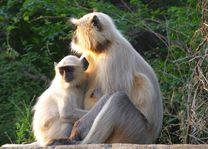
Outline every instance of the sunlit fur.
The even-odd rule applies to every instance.
[[[76,108],[82,108],[83,101],[83,97],[86,77],[83,67],[80,61],[77,57],[69,55],[63,58],[55,67],[56,74],[49,88],[39,97],[37,102],[34,107],[33,128],[34,134],[37,141],[42,147],[50,143],[53,139],[57,139],[67,137],[70,135],[72,125],[73,121]],[[75,69],[74,74],[75,78],[70,83],[65,82],[59,72],[59,67],[66,66],[70,66],[74,65]]]
[[[71,49],[82,54],[86,57],[89,62],[89,67],[87,71],[89,75],[89,81],[91,90],[100,87],[103,94],[113,93],[117,91],[123,91],[127,94],[131,101],[136,107],[144,115],[148,122],[145,122],[141,119],[140,125],[135,123],[134,128],[131,128],[127,134],[131,135],[135,134],[134,138],[142,138],[143,141],[133,141],[129,140],[125,142],[142,143],[153,143],[157,137],[161,128],[162,123],[163,111],[160,90],[157,78],[151,67],[135,50],[132,46],[116,28],[112,20],[108,15],[98,12],[94,12],[85,15],[79,19],[71,19],[71,21],[77,28],[74,35],[75,39],[73,38],[71,45]],[[103,126],[96,126],[96,121],[95,121],[89,133],[82,143],[104,143],[106,140],[102,134],[96,136],[96,132],[100,131],[107,132],[103,130]],[[92,20],[95,15],[98,17],[103,29],[100,31],[92,24]],[[138,126],[143,125],[148,126],[148,129],[141,130]],[[112,125],[116,121],[108,121],[106,125]],[[136,118],[136,116],[131,118],[133,123]],[[115,108],[111,113],[117,112]],[[140,132],[138,137],[135,132],[139,132]],[[132,112],[130,108],[128,112]],[[117,117],[120,117],[119,112]],[[108,134],[109,137],[112,134]],[[99,137],[100,139],[95,139]]]

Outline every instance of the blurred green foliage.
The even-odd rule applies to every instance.
[[[0,7],[0,72],[0,144],[15,142],[19,143],[33,141],[33,136],[31,127],[32,113],[32,108],[37,98],[48,86],[50,81],[54,75],[53,62],[58,61],[63,57],[70,53],[70,41],[73,30],[73,26],[67,21],[72,17],[79,17],[90,12],[94,9],[106,13],[112,17],[119,29],[124,35],[154,68],[159,78],[164,101],[164,125],[157,143],[164,143],[168,144],[177,143],[206,143],[208,137],[207,122],[202,118],[207,110],[206,92],[202,89],[198,103],[203,105],[197,108],[198,117],[194,121],[202,120],[200,127],[203,130],[195,131],[199,127],[194,125],[190,128],[189,120],[190,95],[189,84],[194,76],[193,73],[195,71],[196,61],[190,61],[196,51],[204,36],[199,30],[202,16],[198,2],[194,0],[185,0],[171,1],[156,0],[152,2],[149,0],[132,0],[128,1],[106,0],[92,0],[88,1],[82,0],[61,0],[57,1],[49,0],[0,0]],[[143,37],[147,42],[153,42],[150,47],[140,42]],[[207,49],[206,45],[200,48],[202,58],[206,48]],[[207,71],[206,67],[207,61],[205,65],[204,61],[202,70]],[[148,37],[144,35],[140,33],[148,33]]]

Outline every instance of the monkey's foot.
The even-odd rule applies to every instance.
[[[47,146],[63,145],[66,145],[79,144],[77,141],[68,139],[66,138],[62,138],[64,139],[56,139],[51,143]]]

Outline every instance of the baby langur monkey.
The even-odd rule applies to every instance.
[[[57,64],[55,64],[55,76],[50,86],[39,98],[34,108],[33,127],[34,134],[38,144],[41,146],[45,146],[51,143],[54,139],[65,138],[69,136],[74,122],[82,117],[87,112],[84,110],[82,110],[83,106],[84,90],[85,92],[87,77],[85,71],[87,69],[84,64],[85,59],[82,56],[80,59],[75,56],[70,55],[65,57]]]

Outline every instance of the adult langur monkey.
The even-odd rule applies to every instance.
[[[106,14],[98,12],[94,12],[85,15],[79,19],[71,19],[71,21],[77,28],[74,33],[71,45],[71,48],[85,56],[89,62],[89,66],[87,70],[89,74],[89,91],[97,88],[101,88],[101,90],[104,95],[87,114],[75,123],[69,140],[76,140],[81,139],[81,144],[104,143],[137,143],[142,144],[149,143],[153,143],[157,138],[161,128],[163,115],[163,111],[162,102],[159,85],[156,75],[150,65],[143,59],[141,55],[137,53],[130,43],[125,39],[115,26],[111,18]]]

